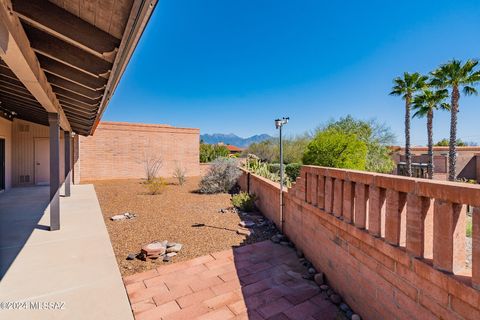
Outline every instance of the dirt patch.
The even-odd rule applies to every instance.
[[[201,178],[197,177],[188,179],[183,186],[176,185],[173,180],[167,180],[169,183],[162,194],[154,195],[148,195],[141,180],[121,180],[93,181],[120,270],[123,276],[141,272],[165,264],[160,260],[126,260],[127,254],[140,252],[141,246],[156,240],[162,241],[166,240],[184,244],[181,252],[173,259],[173,263],[190,259],[226,249],[269,239],[276,231],[266,227],[254,228],[254,234],[247,237],[236,233],[241,220],[238,214],[231,211],[220,213],[220,209],[224,209],[231,206],[231,196],[227,194],[204,195],[195,193]],[[111,221],[109,217],[125,212],[135,213],[137,218],[121,221]]]

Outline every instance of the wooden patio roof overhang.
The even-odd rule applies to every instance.
[[[9,118],[14,117],[42,124],[48,124],[48,113],[58,113],[62,129],[84,135],[92,135],[120,79],[158,0],[0,0],[0,114]]]

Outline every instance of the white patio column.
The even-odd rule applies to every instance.
[[[64,188],[65,196],[68,197],[71,195],[71,132],[65,131],[64,134],[64,140],[65,144],[64,148],[65,152],[64,156],[65,164],[64,169],[65,167],[65,175]]]
[[[60,206],[59,201],[60,179],[60,168],[59,164],[60,158],[60,148],[59,115],[56,113],[48,113],[50,147],[50,230],[52,231],[60,229]]]

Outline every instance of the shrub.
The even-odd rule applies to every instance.
[[[365,170],[367,150],[367,146],[363,141],[359,140],[355,134],[347,134],[334,130],[319,131],[314,139],[308,144],[303,157],[303,163],[306,164],[316,165],[329,167]]]
[[[395,136],[389,127],[384,124],[374,120],[367,121],[355,119],[349,115],[336,121],[331,121],[321,129],[318,131],[335,131],[347,134],[352,134],[356,135],[358,139],[366,144],[367,150],[365,170],[374,172],[385,173],[391,173],[395,167],[395,165],[390,154],[391,152],[387,146],[392,145],[395,141]]]
[[[166,181],[164,179],[160,178],[154,178],[150,180],[148,180],[145,184],[149,194],[153,195],[160,194],[163,192],[167,185]]]
[[[219,158],[214,161],[210,167],[209,171],[202,179],[199,186],[199,192],[209,194],[215,193],[228,192],[234,187],[241,172],[237,166],[237,161],[234,159],[223,158]]]
[[[280,172],[280,164],[278,163],[270,163],[272,164],[268,164],[268,168],[271,173],[279,174]]]
[[[178,164],[175,168],[173,175],[177,180],[179,185],[182,186],[186,181],[186,169],[181,167]]]
[[[264,162],[263,162],[257,158],[249,156],[245,164],[245,168],[249,171],[255,174],[270,180],[274,182],[280,182],[280,173],[279,175],[280,169],[276,172],[272,172],[270,166],[272,165]],[[291,187],[291,182],[287,174],[284,178],[284,183],[287,187]],[[278,165],[279,168],[279,164]]]
[[[200,162],[203,163],[209,163],[220,157],[226,157],[230,154],[226,146],[222,145],[214,145],[201,143],[200,146]]]
[[[232,202],[233,206],[244,212],[251,212],[255,210],[255,202],[257,199],[255,194],[251,195],[245,192],[241,192],[238,194],[236,194],[232,196]]]
[[[296,181],[297,177],[300,175],[300,171],[302,164],[300,163],[291,163],[285,166],[285,172],[288,177],[292,183],[293,182]]]
[[[283,141],[283,159],[285,164],[301,162],[304,150],[311,138],[307,134],[295,137],[286,137]],[[272,163],[280,163],[279,154],[279,140],[273,137],[272,139],[252,144],[245,150],[244,154],[254,154],[259,157],[262,161]]]
[[[163,161],[161,157],[153,152],[149,146],[148,145],[143,155],[142,163],[143,163],[144,168],[145,172],[145,176],[148,182],[154,179],[155,179],[159,171],[163,164]]]

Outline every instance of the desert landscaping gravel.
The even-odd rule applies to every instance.
[[[196,193],[200,177],[188,178],[183,186],[177,185],[173,179],[167,180],[168,184],[163,192],[157,195],[149,195],[142,180],[119,180],[97,181],[93,182],[100,204],[116,257],[122,276],[128,275],[148,270],[164,264],[161,259],[143,261],[136,259],[130,260],[126,259],[129,254],[140,252],[142,246],[153,241],[161,241],[165,240],[183,244],[182,250],[169,263],[173,263],[190,259],[226,249],[269,239],[276,231],[267,227],[253,228],[254,232],[249,236],[237,234],[241,217],[232,210],[225,210],[223,214],[219,210],[231,207],[231,194],[220,194],[206,195]],[[137,217],[113,222],[109,217],[126,212],[133,213]]]

